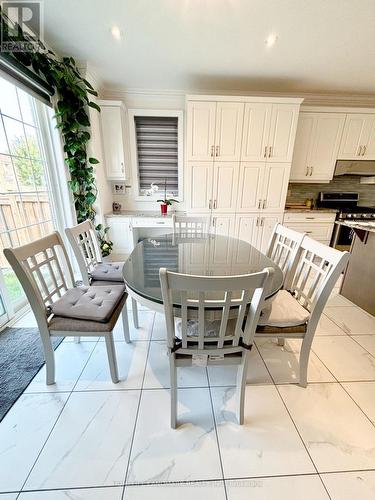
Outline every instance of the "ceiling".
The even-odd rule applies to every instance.
[[[142,89],[204,91],[244,91],[375,94],[375,0],[105,0],[44,0],[44,35],[47,42],[59,53],[71,55],[92,65],[106,88],[127,90]],[[279,37],[272,48],[266,47],[265,40],[271,32]],[[116,40],[111,33],[112,26],[118,26],[123,34],[121,40]]]

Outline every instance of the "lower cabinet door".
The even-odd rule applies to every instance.
[[[106,220],[107,224],[110,228],[108,234],[109,238],[113,243],[113,254],[116,259],[116,255],[127,255],[131,253],[133,246],[132,236],[130,230],[130,220],[126,218],[121,218],[115,217],[113,218],[109,218]]]
[[[260,215],[259,232],[259,238],[257,247],[262,253],[266,253],[274,228],[277,223],[281,223],[283,219],[283,212],[278,214],[274,214]]]
[[[221,235],[230,237],[235,235],[234,234],[235,215],[226,215],[214,215],[212,218],[212,235]],[[230,265],[231,261],[232,251],[233,251],[231,242],[229,240],[225,246],[219,241],[215,241],[214,238],[212,249],[212,255],[211,259],[213,263],[217,264]]]

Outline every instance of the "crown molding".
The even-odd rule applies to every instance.
[[[375,107],[375,94],[327,93],[295,92],[273,92],[251,91],[239,91],[235,90],[227,91],[221,91],[205,89],[204,90],[182,89],[179,90],[175,89],[168,90],[158,89],[128,89],[105,87],[101,88],[101,97],[124,100],[131,96],[138,96],[168,98],[176,97],[185,98],[186,94],[207,95],[250,96],[261,97],[283,97],[304,98],[303,106],[334,106],[357,107]]]

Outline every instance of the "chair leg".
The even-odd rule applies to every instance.
[[[129,329],[128,313],[126,303],[125,304],[122,311],[122,319],[125,342],[127,343],[131,343]]]
[[[283,347],[285,344],[285,338],[278,338],[278,345]]]
[[[113,337],[113,333],[111,331],[109,334],[105,335],[105,339],[108,359],[110,370],[111,378],[113,383],[118,383],[119,381],[118,371],[117,364],[116,355]]]
[[[133,323],[135,328],[137,329],[139,328],[138,313],[137,303],[135,299],[132,299],[132,307]]]
[[[170,375],[170,381],[171,389],[170,387],[171,403],[171,411],[170,415],[171,419],[171,428],[175,429],[177,426],[177,367],[176,369],[174,354],[169,352]]]
[[[246,381],[248,358],[247,353],[243,351],[241,363],[238,367],[237,376],[237,414],[238,422],[241,426],[244,422],[244,405],[245,397]]]
[[[307,340],[305,336],[302,342],[299,361],[300,367],[300,378],[299,385],[302,387],[306,388],[307,386],[307,380],[308,366],[309,358],[311,347],[311,340]]]
[[[48,334],[48,338],[42,338],[42,343],[43,347],[46,366],[46,384],[49,385],[55,384],[55,361],[54,350],[52,344],[51,339]]]
[[[76,336],[75,338],[74,336],[74,343],[80,343],[81,341],[81,340],[80,336]]]

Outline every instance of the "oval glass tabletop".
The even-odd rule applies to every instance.
[[[267,293],[267,297],[274,295],[282,286],[283,274],[280,268],[269,258],[247,242],[234,238],[216,235],[204,235],[192,237],[188,235],[174,235],[170,234],[146,239],[137,244],[124,266],[123,271],[125,282],[130,289],[138,295],[150,301],[162,304],[162,298],[159,277],[159,268],[164,267],[171,271],[192,275],[211,276],[234,276],[258,272],[267,267],[272,267],[274,271],[273,280]],[[175,306],[180,306],[179,296],[172,298]]]

